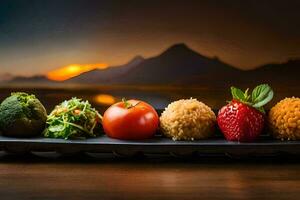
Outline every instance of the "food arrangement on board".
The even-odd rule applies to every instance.
[[[229,141],[244,142],[253,142],[259,139],[260,134],[267,129],[275,139],[288,140],[300,140],[300,98],[293,97],[285,99],[279,102],[266,114],[263,106],[272,100],[274,93],[270,86],[265,83],[254,88],[251,93],[248,89],[244,91],[231,86],[232,99],[228,104],[221,108],[216,116],[210,107],[196,99],[183,99],[170,103],[165,109],[160,116],[152,106],[145,102],[140,100],[123,100],[111,106],[104,112],[103,116],[87,101],[76,98],[64,101],[55,107],[53,111],[47,116],[46,110],[40,101],[33,95],[22,93],[13,93],[2,102],[0,106],[0,128],[2,136],[23,138],[43,136],[49,138],[62,138],[68,140],[83,139],[101,136],[103,132],[109,137],[121,140],[144,140],[153,138],[157,133],[161,133],[162,137],[170,138],[174,140],[184,140],[188,141],[199,140],[204,140],[215,136],[216,129],[219,129],[223,134],[225,139]]]

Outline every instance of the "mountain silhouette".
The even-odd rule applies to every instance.
[[[126,83],[129,84],[137,84],[141,83],[152,84],[173,84],[178,83],[184,80],[187,80],[196,75],[207,75],[217,73],[220,71],[233,72],[240,71],[216,59],[211,59],[201,55],[187,47],[185,44],[177,44],[172,46],[158,56],[147,59],[129,72],[125,76],[113,81],[120,84]]]
[[[236,74],[241,71],[214,58],[209,58],[201,55],[188,47],[184,44],[175,44],[159,55],[148,59],[142,59],[141,57],[137,57],[128,63],[122,66],[109,68],[100,70],[94,70],[82,74],[65,82],[88,84],[92,83],[95,84],[135,84],[152,85],[169,84],[167,85],[190,83],[195,82],[196,78],[202,77],[212,76],[217,73]]]
[[[284,86],[299,87],[300,64],[300,60],[295,59],[284,63],[262,65],[255,69],[246,71],[238,69],[230,65],[223,62],[217,58],[211,58],[204,56],[193,50],[181,42],[172,46],[167,49],[159,55],[146,59],[140,56],[136,57],[126,64],[119,66],[115,66],[104,69],[97,69],[86,72],[63,82],[64,83],[92,84],[97,85],[174,85],[205,87],[226,87],[233,85],[250,87],[262,83],[268,83],[278,88]],[[12,82],[21,81],[45,82],[50,81],[45,77],[38,76],[31,78],[16,77]]]
[[[126,64],[121,66],[116,66],[110,67],[106,69],[95,69],[81,74],[66,81],[64,82],[71,83],[78,83],[93,84],[97,84],[102,83],[100,84],[111,82],[116,79],[125,75],[126,74],[145,60],[142,56],[137,56],[134,58]]]
[[[8,81],[14,78],[14,76],[12,74],[8,73],[3,73],[5,74],[0,74],[0,82],[3,82]]]
[[[246,71],[248,72],[247,74],[250,79],[257,81],[270,80],[273,84],[277,84],[288,85],[299,87],[300,79],[300,60],[294,59],[293,59],[284,63],[276,64],[268,64],[261,66],[254,70]]]
[[[37,76],[28,77],[18,76],[14,77],[10,80],[6,81],[9,83],[46,83],[44,84],[50,83],[48,84],[53,83],[55,83],[55,81],[49,80],[46,76],[42,75],[35,75]]]

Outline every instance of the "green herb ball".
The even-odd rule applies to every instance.
[[[12,93],[10,97],[6,98],[0,105],[0,129],[3,135],[13,137],[31,137],[36,136],[41,134],[45,128],[47,116],[46,110],[42,104],[34,95],[30,95],[26,93]]]
[[[87,101],[82,100],[77,98],[72,98],[72,99],[64,101],[60,104],[56,106],[54,110],[49,114],[47,121],[47,127],[44,132],[45,137],[53,138],[76,139],[84,139],[90,137],[95,137],[99,135],[101,128],[101,121],[102,117],[95,108],[92,108],[91,104]]]

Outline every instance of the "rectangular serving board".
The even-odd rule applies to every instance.
[[[168,138],[165,138],[159,135],[152,139],[140,141],[126,141],[108,138],[107,136],[103,135],[96,138],[91,138],[83,140],[67,140],[61,139],[41,138],[43,137],[25,139],[0,136],[0,150],[10,153],[44,152],[55,152],[60,154],[91,153],[113,153],[121,155],[133,155],[138,153],[143,154],[163,154],[178,155],[201,154],[201,155],[218,154],[238,156],[242,155],[255,156],[267,156],[281,154],[279,155],[286,154],[300,155],[300,141],[284,141],[276,140],[266,135],[262,135],[257,142],[249,143],[230,142],[219,136],[210,139],[194,141],[174,141]]]

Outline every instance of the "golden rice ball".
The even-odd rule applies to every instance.
[[[191,140],[204,139],[209,137],[213,135],[216,121],[216,117],[212,109],[203,103],[195,99],[183,99],[170,103],[161,115],[160,120],[160,127],[162,134],[175,140]]]
[[[270,110],[268,119],[269,127],[274,137],[283,140],[299,140],[300,138],[300,98],[297,98],[293,97],[291,98],[286,98],[277,103],[274,107]]]

